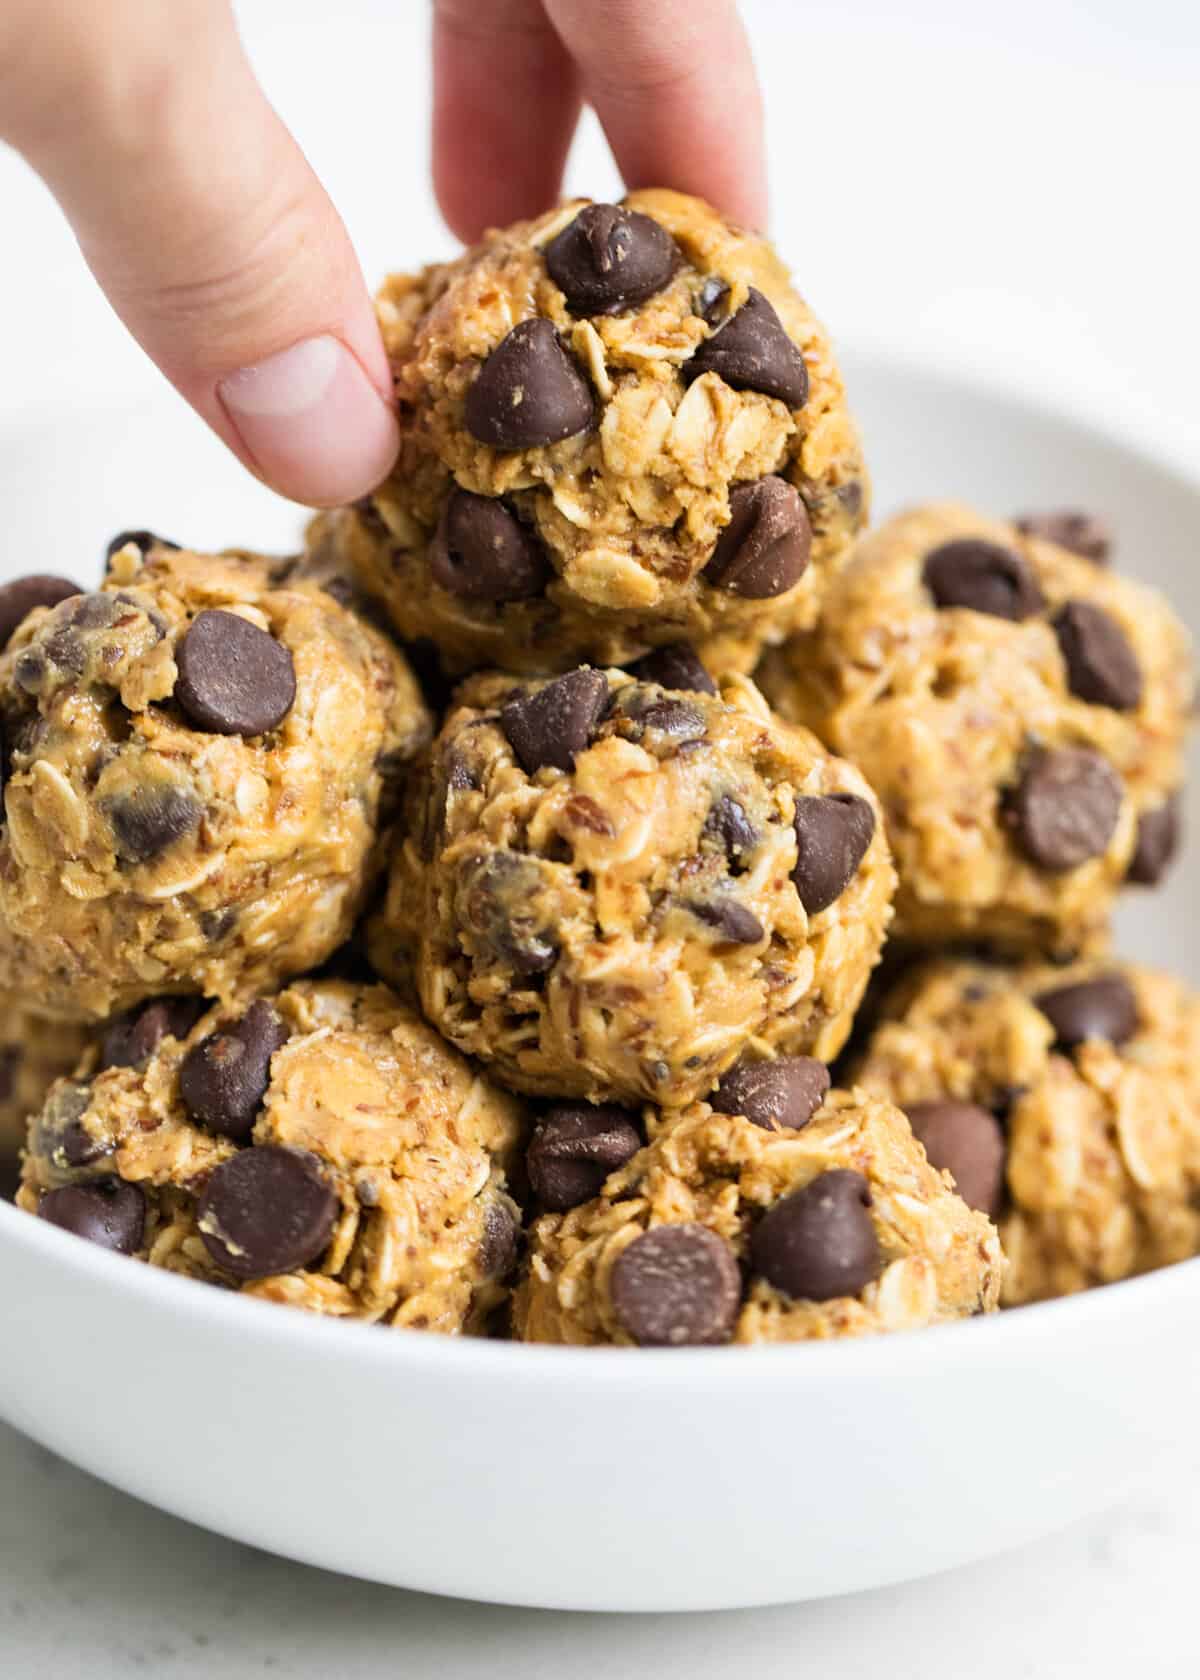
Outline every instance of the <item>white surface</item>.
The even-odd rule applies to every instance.
[[[778,236],[805,288],[845,341],[906,345],[930,358],[995,369],[1014,387],[1133,423],[1182,460],[1200,453],[1194,308],[1198,240],[1191,177],[1197,150],[1200,13],[1184,0],[1012,0],[1003,8],[962,7],[949,0],[758,1],[745,7],[758,36],[772,105]],[[1196,1474],[1189,1454],[1120,1513],[999,1563],[842,1603],[718,1617],[573,1619],[444,1604],[308,1573],[181,1527],[46,1461],[36,1450],[0,1435],[0,1665],[6,1673],[251,1675],[508,1674],[832,1674],[1091,1676],[1194,1674],[1192,1587],[1200,1551]],[[424,7],[411,0],[359,0],[340,8],[341,71],[329,49],[330,7],[310,0],[240,7],[266,82],[342,205],[370,274],[447,249],[424,190]],[[0,265],[0,317],[14,328],[4,335],[0,411],[18,415],[155,387],[90,289],[56,213],[15,162],[0,156],[6,261]],[[86,532],[89,557],[114,520],[85,525],[66,455],[53,493],[34,516],[42,563],[69,569],[80,551],[64,539],[66,513]],[[606,191],[612,178],[593,134],[585,139],[572,179],[581,190]],[[146,495],[114,521],[142,524]]]
[[[1108,1675],[1194,1680],[1194,1593],[1200,1553],[1200,1473],[1186,1461],[1174,1477],[1173,1497],[1131,1497],[1105,1517],[995,1561],[915,1585],[795,1607],[682,1617],[565,1615],[452,1603],[301,1568],[184,1525],[105,1488],[0,1425],[0,1650],[7,1674],[65,1680],[273,1680],[510,1680],[708,1680],[962,1680],[1107,1680]]]

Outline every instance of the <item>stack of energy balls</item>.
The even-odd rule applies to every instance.
[[[926,1325],[1096,1284],[1200,1249],[1200,1006],[1183,985],[1108,955],[1108,916],[1124,883],[1156,884],[1173,855],[1191,685],[1188,639],[1164,601],[1107,569],[1105,533],[1083,516],[1038,516],[1010,526],[949,504],[908,513],[866,536],[867,474],[830,345],[768,245],[691,198],[649,190],[616,205],[578,202],[488,237],[456,262],[387,281],[379,300],[404,440],[394,472],[366,502],[316,517],[300,558],[194,554],[141,531],[116,539],[97,592],[40,576],[6,586],[0,680],[6,798],[0,841],[0,953],[8,1138],[26,1132],[19,1205],[102,1246],[232,1289],[339,1317],[548,1342],[650,1346],[804,1340]],[[892,985],[864,997],[888,936]]]

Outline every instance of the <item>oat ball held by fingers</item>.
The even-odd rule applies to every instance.
[[[0,830],[0,988],[35,990],[40,1008],[67,1017],[103,1017],[149,996],[178,990],[230,998],[318,964],[346,937],[370,881],[378,836],[403,769],[428,739],[429,719],[410,672],[391,642],[313,584],[276,582],[270,562],[247,555],[211,556],[130,542],[114,554],[104,588],[33,612],[13,635],[0,661],[0,716],[6,749],[3,826]]]
[[[1121,963],[1094,961],[1065,968],[1036,965],[1014,969],[943,960],[917,969],[893,992],[856,1072],[862,1087],[905,1108],[931,1159],[953,1175],[961,1190],[995,1211],[1010,1266],[1003,1298],[1013,1304],[1061,1295],[1189,1257],[1200,1250],[1200,1000],[1169,976]]]
[[[623,664],[655,645],[683,637],[708,641],[714,669],[749,669],[762,642],[813,622],[823,588],[866,513],[866,482],[859,445],[828,339],[767,242],[729,224],[707,205],[672,191],[640,191],[619,206],[579,201],[487,237],[458,261],[387,281],[377,305],[395,376],[403,443],[393,475],[364,506],[318,518],[311,540],[330,544],[387,604],[403,637],[430,636],[459,670],[490,665],[532,674],[559,672],[582,661]]]
[[[776,1111],[762,1105],[760,1084],[723,1099],[727,1113],[702,1102],[662,1119],[654,1140],[610,1173],[590,1200],[541,1215],[532,1226],[529,1261],[513,1305],[516,1333],[525,1341],[653,1346],[802,1341],[912,1328],[994,1309],[1004,1266],[996,1231],[986,1216],[969,1208],[925,1158],[902,1114],[889,1103],[857,1092],[829,1091],[826,1086]]]
[[[1177,839],[1176,800],[1192,697],[1191,651],[1185,631],[1158,594],[1060,547],[955,505],[936,505],[897,517],[864,540],[831,588],[821,629],[768,655],[759,676],[775,707],[857,762],[880,796],[900,877],[895,933],[923,944],[961,938],[994,942],[1017,952],[1069,954],[1086,949],[1105,928],[1115,895],[1125,880],[1151,884],[1164,875]]]
[[[73,1070],[91,1039],[93,1030],[84,1025],[45,1018],[30,1011],[20,994],[0,995],[0,1173],[15,1160],[24,1144],[27,1118],[40,1107],[52,1082]]]
[[[91,1064],[57,1085],[31,1127],[20,1202],[26,1209],[105,1246],[180,1273],[320,1313],[449,1332],[477,1329],[506,1295],[505,1278],[515,1264],[519,1216],[506,1188],[506,1171],[521,1141],[522,1113],[518,1101],[494,1088],[384,987],[303,980],[234,1014],[178,998],[144,1005],[107,1033]]]
[[[810,734],[779,723],[747,678],[728,679],[720,697],[584,667],[539,684],[492,674],[467,682],[436,743],[372,942],[373,956],[385,973],[415,946],[415,970],[426,1015],[455,1043],[517,1089],[548,1095],[683,1104],[706,1092],[749,1044],[832,1057],[840,1048],[882,943],[895,879],[873,796],[857,770],[827,754]]]

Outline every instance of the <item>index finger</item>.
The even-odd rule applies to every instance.
[[[596,110],[628,187],[667,186],[703,197],[746,226],[760,230],[766,226],[768,209],[762,103],[748,39],[732,0],[543,0],[546,12],[578,67],[585,94]]]

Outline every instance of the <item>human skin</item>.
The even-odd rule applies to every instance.
[[[239,40],[230,0],[92,1],[84,30],[74,0],[8,0],[0,10],[0,136],[23,155],[57,198],[96,278],[126,326],[175,387],[252,472],[284,494],[319,507],[351,502],[383,480],[399,447],[389,368],[368,291],[339,214],[259,85]],[[446,220],[467,241],[489,225],[536,213],[554,201],[582,103],[595,106],[629,186],[663,183],[706,197],[738,221],[760,228],[767,218],[761,108],[749,47],[732,0],[436,0],[433,22],[434,182]]]

